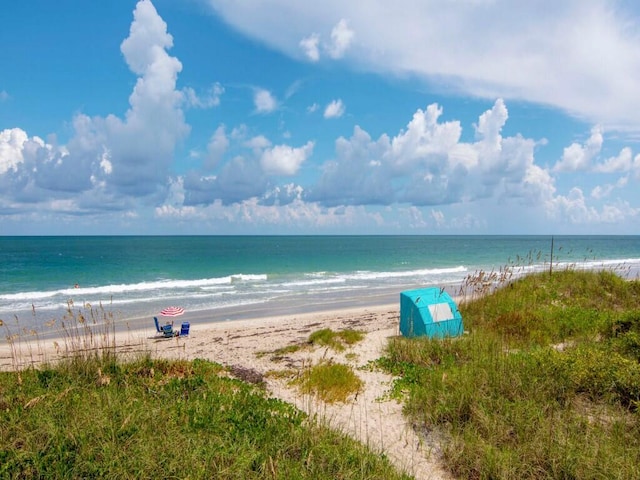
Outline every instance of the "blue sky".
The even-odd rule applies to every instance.
[[[632,1],[582,0],[515,2],[508,0],[395,0],[301,2],[296,0],[117,0],[106,2],[14,0],[4,3],[0,24],[3,65],[0,71],[0,234],[640,234],[640,7]]]

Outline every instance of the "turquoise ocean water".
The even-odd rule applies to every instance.
[[[179,305],[186,309],[185,319],[206,317],[207,322],[364,305],[378,305],[397,302],[402,290],[427,286],[446,287],[454,293],[457,285],[473,272],[497,270],[511,264],[519,272],[548,268],[551,251],[551,236],[240,236],[82,237],[0,237],[0,318],[6,323],[18,320],[22,327],[37,327],[53,319],[61,319],[70,299],[76,308],[85,305],[102,306],[123,321],[148,323],[166,305]],[[554,240],[554,263],[582,268],[613,268],[635,279],[640,269],[640,236],[556,236]]]

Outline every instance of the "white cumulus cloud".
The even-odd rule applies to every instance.
[[[483,198],[506,199],[525,205],[534,205],[552,196],[555,190],[553,177],[534,163],[535,141],[519,136],[503,137],[502,130],[508,117],[507,109],[502,99],[498,99],[491,109],[481,115],[476,127],[477,141],[470,143],[461,141],[462,128],[459,121],[441,122],[442,108],[436,104],[417,110],[406,127],[393,137],[383,134],[376,141],[361,127],[356,126],[350,138],[340,137],[336,142],[336,158],[325,162],[322,175],[317,184],[309,189],[308,198],[328,206],[377,204],[381,205],[406,204],[417,206],[432,206],[476,201]]]
[[[624,147],[617,156],[606,159],[603,163],[595,165],[593,170],[596,172],[606,173],[627,172],[632,168],[633,160],[632,150],[628,147]]]
[[[591,130],[591,134],[588,140],[583,144],[573,143],[564,149],[562,158],[556,164],[552,169],[556,172],[574,172],[589,169],[595,157],[600,153],[603,141],[602,131],[600,126],[596,126]]]
[[[268,90],[262,89],[256,89],[254,93],[254,102],[255,108],[257,113],[270,113],[274,111],[277,107],[277,101],[275,97]]]
[[[319,48],[320,42],[320,36],[314,33],[302,39],[299,44],[308,59],[314,62],[319,61],[320,57],[320,52]]]
[[[325,108],[324,113],[324,118],[338,118],[342,116],[345,112],[345,107],[341,99],[337,99],[339,100],[334,100],[329,103]]]
[[[296,148],[286,145],[278,145],[272,148],[265,150],[260,160],[260,163],[265,173],[269,175],[283,175],[290,176],[296,174],[303,163],[313,153],[314,143],[310,141],[302,147]]]
[[[24,145],[28,139],[27,133],[21,129],[18,128],[6,129],[0,132],[0,175],[10,170],[17,170],[19,164],[20,164],[24,161],[23,154]]]
[[[177,77],[182,68],[180,61],[166,52],[173,44],[173,38],[167,31],[167,26],[149,0],[141,0],[136,4],[128,37],[121,44],[121,51],[128,66],[137,77],[134,87],[129,97],[129,107],[123,119],[111,114],[104,117],[77,114],[72,120],[72,136],[66,145],[55,145],[55,138],[47,143],[15,128],[0,139],[0,168],[12,175],[7,181],[12,187],[3,191],[5,195],[40,203],[44,209],[64,204],[64,211],[91,212],[106,210],[130,209],[132,198],[153,196],[164,190],[168,169],[173,159],[175,146],[189,131],[182,109],[184,93],[176,89]]]

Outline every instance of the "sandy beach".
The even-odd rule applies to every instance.
[[[189,335],[166,339],[159,338],[150,318],[147,329],[120,331],[113,336],[120,356],[135,355],[146,352],[157,358],[192,360],[198,358],[210,360],[227,366],[234,375],[248,381],[264,382],[269,395],[291,403],[316,418],[364,443],[375,451],[383,453],[400,469],[420,479],[441,479],[450,478],[440,466],[437,443],[416,434],[403,416],[401,404],[384,396],[391,386],[392,377],[374,369],[364,367],[382,354],[388,338],[399,334],[399,309],[397,303],[366,308],[362,307],[261,318],[208,323],[201,321],[191,324]],[[363,390],[345,403],[326,404],[317,398],[304,394],[288,384],[288,379],[268,373],[289,370],[298,371],[322,361],[328,360],[351,365],[364,384]],[[64,339],[40,339],[36,344],[21,340],[0,344],[0,369],[5,370],[43,361],[53,361],[65,352]],[[311,347],[307,343],[310,333],[325,328],[335,330],[354,329],[366,333],[363,340],[341,352],[325,347]],[[283,355],[274,355],[275,350],[292,345],[305,345],[305,348]],[[179,329],[181,316],[174,320]],[[21,365],[16,365],[16,358],[21,359]]]

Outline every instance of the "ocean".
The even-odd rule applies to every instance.
[[[84,236],[56,237],[0,237],[0,318],[4,324],[37,329],[55,319],[62,319],[70,303],[73,310],[99,308],[110,312],[116,320],[135,326],[152,326],[152,319],[164,306],[177,305],[185,308],[184,320],[197,321],[224,321],[330,309],[396,303],[402,290],[432,286],[445,288],[454,294],[466,277],[480,271],[489,272],[511,267],[517,274],[549,268],[552,244],[552,236]],[[637,278],[640,267],[640,236],[555,236],[553,240],[553,268],[610,268],[629,278]]]

